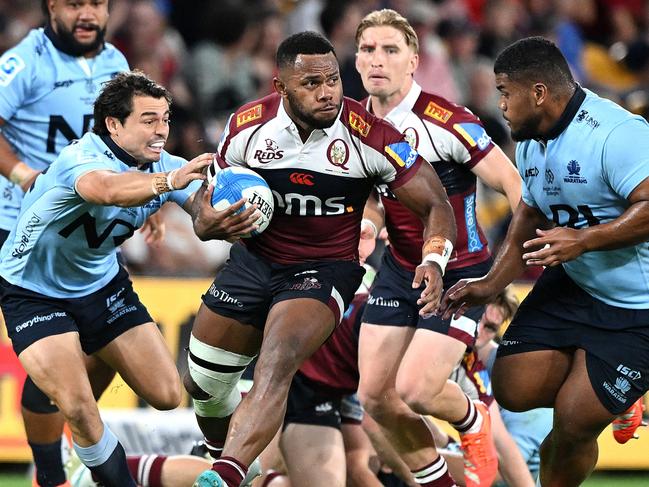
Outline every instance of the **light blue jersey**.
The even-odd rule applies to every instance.
[[[33,30],[16,46],[0,57],[0,117],[6,121],[2,133],[20,159],[33,169],[41,171],[48,167],[64,147],[71,141],[80,137],[92,127],[93,117],[93,104],[99,93],[103,82],[108,81],[118,73],[129,69],[126,59],[116,48],[109,44],[96,56],[89,59],[71,56],[56,48],[57,39],[50,28]],[[23,192],[20,187],[0,175],[0,229],[11,230],[19,213]]]
[[[516,150],[516,162],[523,181],[522,199],[525,203],[537,208],[558,225],[579,229],[609,222],[620,216],[629,207],[628,196],[649,174],[649,124],[642,118],[630,113],[611,101],[601,98],[589,91],[578,88],[548,142],[530,140],[519,143]],[[649,309],[649,243],[641,244],[616,250],[587,252],[572,261],[563,264],[568,275],[581,287],[594,297],[610,305],[634,309]]]
[[[70,298],[83,297],[105,286],[119,271],[115,249],[140,227],[148,216],[156,211],[167,201],[173,201],[182,206],[190,195],[199,189],[201,182],[196,180],[185,189],[162,194],[143,206],[126,208],[91,204],[82,199],[75,189],[78,178],[91,171],[104,170],[119,172],[137,170],[133,158],[120,148],[108,137],[87,133],[79,140],[65,148],[53,164],[37,178],[31,189],[26,193],[17,222],[0,252],[0,275],[11,284],[55,298]],[[145,171],[166,172],[182,166],[186,161],[163,151],[160,161],[151,164]]]

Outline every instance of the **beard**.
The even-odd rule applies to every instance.
[[[511,132],[511,138],[517,142],[534,139],[538,138],[541,135],[538,128],[541,122],[541,115],[534,117],[530,118],[525,121],[515,130],[512,127]]]
[[[329,119],[316,118],[313,114],[309,113],[306,109],[290,91],[287,95],[289,105],[293,113],[296,117],[308,126],[314,129],[324,129],[332,126],[340,113],[340,108],[342,104],[342,98],[337,105],[337,109]]]
[[[97,50],[101,46],[103,45],[106,31],[105,26],[103,29],[96,25],[84,25],[84,27],[90,28],[96,32],[95,40],[90,43],[81,43],[74,37],[73,30],[69,30],[61,23],[57,20],[55,20],[57,30],[56,34],[66,51],[72,55],[78,57]],[[77,27],[76,24],[73,29]]]

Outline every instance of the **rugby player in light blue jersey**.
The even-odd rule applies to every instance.
[[[103,41],[108,19],[108,0],[81,0],[72,2],[63,0],[42,0],[42,6],[48,22],[45,27],[33,30],[16,46],[5,53],[0,60],[0,246],[5,241],[17,218],[24,192],[31,184],[38,173],[48,167],[64,147],[90,129],[93,121],[93,103],[103,83],[118,73],[129,69],[126,58],[113,46]],[[54,486],[63,483],[65,479],[60,450],[63,419],[49,399],[28,377],[22,390],[21,404],[27,439],[32,450],[39,486]],[[87,366],[92,372],[93,385],[99,395],[108,384],[115,373],[99,360],[87,359]],[[162,239],[164,227],[155,216],[143,227],[151,240]]]
[[[496,85],[501,94],[499,105],[517,143],[517,165],[524,182],[521,203],[517,208],[506,239],[489,274],[477,281],[459,283],[446,293],[440,309],[446,316],[461,314],[469,305],[487,302],[530,265],[547,266],[543,274],[520,307],[500,345],[492,376],[494,394],[500,405],[515,412],[541,407],[554,407],[553,428],[541,446],[540,478],[542,485],[572,486],[581,484],[597,463],[597,436],[618,415],[624,412],[649,389],[649,245],[649,123],[576,84],[562,54],[552,42],[537,37],[520,40],[502,51],[495,63]]]
[[[117,439],[101,421],[84,363],[84,354],[94,355],[118,372],[137,394],[158,409],[173,409],[180,401],[180,381],[175,365],[155,324],[133,290],[128,276],[117,260],[117,247],[167,201],[173,201],[193,215],[195,232],[202,238],[230,238],[253,230],[257,213],[254,205],[236,216],[244,200],[219,213],[211,207],[211,191],[200,185],[204,168],[212,162],[212,154],[204,154],[188,162],[163,151],[169,132],[169,93],[139,72],[124,72],[106,83],[94,105],[94,130],[64,149],[56,160],[39,176],[26,194],[16,223],[0,252],[0,301],[13,347],[27,373],[58,407],[71,427],[75,451],[105,486],[135,485],[128,471],[123,449]]]

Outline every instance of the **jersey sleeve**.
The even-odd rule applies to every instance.
[[[604,146],[602,161],[602,168],[604,177],[613,190],[626,199],[640,183],[649,176],[649,124],[643,120],[631,119],[620,124],[613,129],[608,136]]]
[[[0,58],[0,117],[6,120],[11,119],[16,112],[25,102],[28,99],[34,79],[35,59],[33,55],[34,49],[30,49],[27,41],[23,41],[21,44],[3,54]]]
[[[97,171],[107,171],[120,172],[120,166],[118,162],[110,159],[103,154],[95,153],[89,150],[82,150],[76,151],[68,150],[64,150],[59,157],[59,163],[63,164],[64,168],[61,172],[64,184],[72,187],[76,190],[77,183],[80,177],[90,172]],[[75,146],[69,146],[70,149]]]
[[[349,124],[361,133],[361,140],[366,146],[366,160],[369,170],[380,182],[387,183],[391,189],[396,189],[404,184],[413,177],[424,160],[415,149],[411,147],[402,134],[389,124],[376,118],[372,120],[372,124],[368,123],[352,111]],[[355,115],[359,120],[353,119]]]
[[[471,169],[479,162],[493,149],[494,145],[479,119],[473,116],[471,120],[465,121],[459,121],[455,123],[450,127],[450,131],[454,136],[451,143],[449,156],[452,160],[466,165]]]
[[[531,193],[527,184],[527,179],[524,177],[526,165],[525,152],[526,146],[530,143],[526,141],[527,142],[521,142],[516,145],[515,160],[516,158],[516,165],[522,180],[522,185],[521,183],[522,190],[521,195],[523,202],[532,207],[537,208],[539,207]]]
[[[244,155],[247,137],[246,136],[246,131],[237,130],[237,121],[239,118],[233,113],[229,117],[218,145],[215,157],[217,163],[222,169],[230,166],[247,167]]]

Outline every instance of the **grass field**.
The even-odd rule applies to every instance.
[[[598,472],[582,485],[586,487],[649,487],[649,472],[617,473],[606,473]],[[18,474],[4,474],[0,473],[0,487],[30,487],[31,483],[24,475]]]

